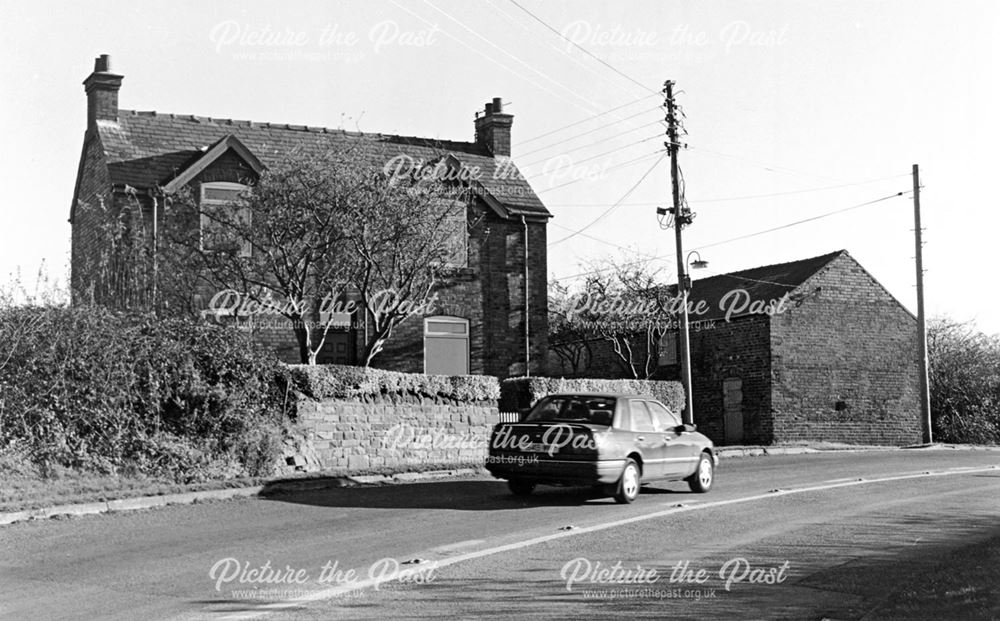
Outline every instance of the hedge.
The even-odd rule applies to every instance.
[[[593,379],[571,379],[540,377],[517,377],[503,380],[500,385],[500,410],[507,412],[529,408],[542,397],[552,393],[575,392],[603,392],[623,394],[637,394],[657,399],[675,412],[680,412],[685,406],[685,397],[683,387],[679,382],[670,381]]]
[[[184,482],[270,474],[279,453],[284,415],[286,372],[277,358],[235,329],[196,320],[164,319],[148,315],[118,313],[96,307],[23,307],[0,310],[0,454],[25,454],[43,476],[57,466],[115,474],[139,473]]]
[[[497,377],[478,375],[447,376],[404,373],[364,367],[336,365],[289,365],[290,376],[295,387],[306,396],[316,399],[366,399],[382,396],[421,396],[433,398],[446,398],[461,402],[494,401],[500,397],[500,387]]]

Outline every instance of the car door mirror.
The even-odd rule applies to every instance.
[[[676,433],[680,434],[685,433],[689,433],[693,432],[697,429],[696,425],[690,424],[681,424],[674,428]]]

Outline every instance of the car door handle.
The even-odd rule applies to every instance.
[[[637,441],[644,441],[645,439],[645,437],[643,436],[638,436],[637,439]]]

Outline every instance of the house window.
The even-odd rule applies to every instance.
[[[240,204],[240,196],[246,189],[245,185],[228,182],[201,183],[200,194],[200,229],[201,249],[207,251],[238,251],[241,257],[251,257],[252,247],[250,242],[238,232],[250,224],[251,213],[249,207]]]
[[[463,318],[446,316],[425,317],[424,328],[424,370],[426,374],[445,375],[469,375],[469,321]]]
[[[440,210],[436,215],[441,231],[447,234],[445,243],[446,257],[444,261],[445,266],[456,268],[468,266],[468,221],[466,202],[459,200],[442,201],[434,207]]]

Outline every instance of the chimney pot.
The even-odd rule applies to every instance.
[[[502,98],[497,97],[492,99],[492,108],[494,112],[498,114],[502,113]]]
[[[494,109],[493,104],[489,103],[485,103],[485,116],[489,116],[493,114]]]
[[[103,54],[95,59],[95,72],[111,72],[110,56],[107,54]]]

